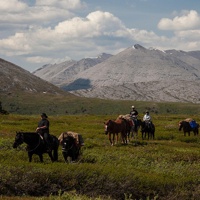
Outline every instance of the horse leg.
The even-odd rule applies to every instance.
[[[144,140],[144,133],[145,132],[141,131],[142,136],[142,140]]]
[[[188,136],[190,136],[190,131],[188,131]]]
[[[138,137],[138,129],[136,129],[135,132],[135,139],[139,138]]]
[[[32,162],[32,156],[33,154],[29,152],[28,151],[29,162]]]
[[[147,136],[147,131],[145,131],[145,140]]]
[[[134,138],[134,128],[135,130],[134,124],[131,128],[131,138]]]
[[[130,133],[131,129],[129,129],[126,133],[127,142],[130,142],[130,135],[131,131]]]
[[[116,138],[117,136],[116,143],[117,144],[119,140],[119,136],[117,132],[116,134]]]
[[[75,152],[75,159],[76,161],[79,157],[80,153],[81,148],[80,150],[81,147],[79,145]]]
[[[110,132],[108,136],[111,146],[113,146],[113,143],[111,139],[111,134]]]
[[[126,131],[123,132],[124,144],[127,144],[127,136]]]
[[[54,162],[54,157],[53,159],[52,151],[51,151],[49,152],[48,153],[49,157],[50,157],[52,162]]]
[[[128,140],[126,132],[126,130],[124,135],[125,137],[125,143],[128,144]]]
[[[135,135],[137,140],[138,132],[138,126],[135,126],[134,131],[135,129]]]
[[[124,134],[125,133],[121,132],[121,141],[124,145],[125,143],[125,141]]]
[[[37,155],[39,156],[40,162],[43,162],[43,155],[41,154]]]
[[[68,162],[67,157],[67,153],[66,152],[62,152],[63,156],[64,159],[66,163]]]
[[[53,157],[54,161],[58,161],[58,149],[54,149],[53,152]]]

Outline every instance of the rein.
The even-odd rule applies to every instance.
[[[39,141],[38,145],[34,148],[30,150],[27,151],[30,152],[34,151],[40,146],[41,142],[41,138],[39,136]]]
[[[38,133],[39,137],[39,141],[37,145],[35,145],[37,146],[32,149],[28,150],[28,152],[31,152],[37,149],[41,143],[41,139],[39,134]],[[23,140],[24,138],[24,133],[23,135]],[[29,144],[29,146],[30,146],[30,145]]]
[[[69,146],[71,147],[66,149],[66,145],[64,149],[65,150],[67,150],[68,151],[72,149],[74,145],[74,143],[71,144],[73,145]],[[69,136],[68,135],[68,137],[69,137]],[[63,138],[64,138],[64,137],[63,136]]]
[[[70,148],[66,149],[68,150],[72,149],[74,144],[72,144]]]

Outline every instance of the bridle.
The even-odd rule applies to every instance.
[[[69,148],[66,148],[66,145],[67,147],[65,140],[67,139],[65,138],[64,137],[63,144],[66,144],[62,146],[65,146],[63,147],[62,147],[62,151],[68,151],[72,149],[74,145],[74,140],[72,144]],[[68,137],[69,137],[69,136],[68,135]]]

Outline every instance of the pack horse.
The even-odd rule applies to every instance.
[[[196,137],[199,133],[199,125],[195,120],[188,118],[190,119],[186,119],[184,120],[179,122],[179,130],[180,132],[183,128],[184,135],[185,137],[187,132],[189,137],[190,136],[190,132],[193,132]]]
[[[81,151],[81,147],[84,146],[84,143],[82,135],[78,133],[70,131],[67,131],[67,132],[60,133],[62,134],[58,137],[59,142],[62,147],[62,152],[65,162],[76,162],[78,159]]]

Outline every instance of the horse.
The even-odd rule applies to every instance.
[[[39,156],[40,160],[40,162],[43,162],[43,155],[44,153],[48,153],[49,156],[52,162],[57,161],[58,161],[58,152],[59,142],[57,137],[52,135],[50,135],[51,146],[51,150],[47,152],[47,151],[45,143],[43,139],[38,133],[34,132],[16,132],[15,140],[13,144],[13,148],[17,148],[19,146],[23,143],[25,143],[27,144],[27,148],[29,160],[29,162],[32,162],[32,158],[33,154],[35,154]]]
[[[131,135],[131,139],[132,138],[136,137],[137,139],[139,129],[141,125],[142,121],[141,119],[136,119],[133,123],[132,121],[131,132],[130,130],[130,134],[129,138]],[[135,123],[137,123],[137,126],[135,126]]]
[[[127,115],[119,115],[117,119],[124,119],[126,122],[126,126],[127,138],[130,142],[130,137],[133,138],[138,136],[138,131],[141,125],[141,122],[143,122],[139,119],[137,119],[135,120],[137,124],[137,125],[136,127],[133,121],[130,116],[130,114],[125,114]]]
[[[115,134],[117,137],[117,143],[118,141],[118,133],[121,133],[121,138],[123,143],[126,144],[127,142],[126,126],[126,122],[122,119],[116,119],[115,121],[113,120],[108,120],[105,122],[104,123],[105,129],[105,133],[106,135],[109,134],[109,140],[112,147],[115,143]],[[111,135],[113,135],[113,136],[111,140]]]
[[[146,135],[148,135],[148,139],[154,139],[155,135],[155,126],[152,122],[148,121],[142,121],[141,123],[141,127],[142,139],[145,139],[146,137]]]
[[[65,162],[70,162],[69,159],[71,159],[71,162],[75,162],[78,158],[80,154],[81,146],[85,145],[82,137],[80,134],[70,131],[61,133],[58,139],[62,147],[62,152]]]
[[[185,121],[180,121],[179,124],[179,130],[180,132],[183,128],[184,135],[185,137],[187,132],[189,137],[190,136],[190,132],[193,131],[195,137],[196,136],[197,136],[199,132],[199,125],[200,124],[196,123],[196,127],[192,128],[189,122],[184,120]]]

